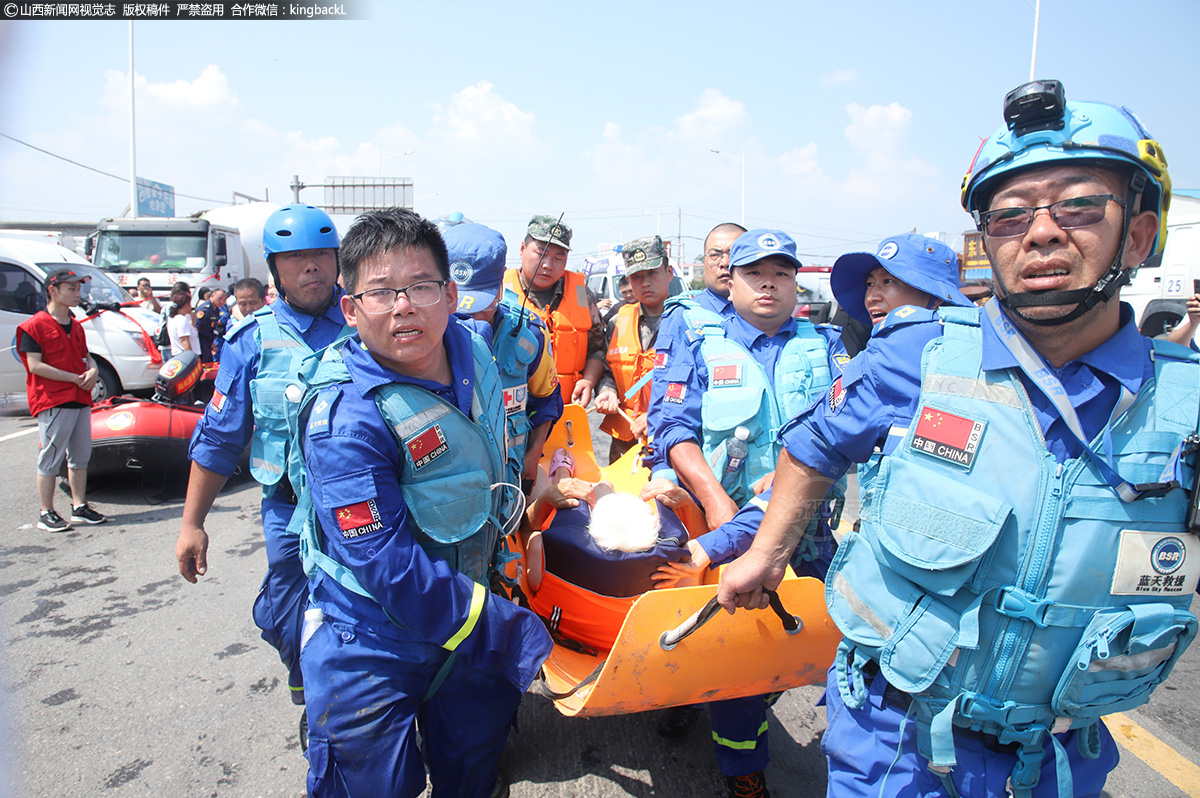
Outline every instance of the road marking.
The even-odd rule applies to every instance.
[[[1200,767],[1188,760],[1123,713],[1114,713],[1103,718],[1116,740],[1125,748],[1162,775],[1191,798],[1200,798]]]
[[[4,442],[15,438],[29,434],[35,433],[39,430],[35,427],[0,437],[0,442]]]

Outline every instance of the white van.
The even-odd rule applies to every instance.
[[[16,349],[16,327],[46,305],[45,278],[57,268],[70,268],[92,279],[83,284],[81,305],[73,311],[87,333],[89,350],[97,364],[99,376],[92,396],[97,402],[119,393],[152,389],[159,366],[151,363],[150,348],[160,322],[158,315],[137,307],[120,307],[121,303],[131,301],[131,297],[110,278],[74,252],[49,242],[0,237],[0,341],[7,342],[5,353],[0,354],[0,393],[23,393],[25,389],[25,371]]]
[[[1186,299],[1198,292],[1196,281],[1200,280],[1200,192],[1177,190],[1173,194],[1171,207],[1167,217],[1168,234],[1162,258],[1150,258],[1138,268],[1130,284],[1121,290],[1121,300],[1133,306],[1136,319],[1143,334],[1154,336],[1170,330],[1186,316]]]

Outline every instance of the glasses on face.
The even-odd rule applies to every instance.
[[[425,280],[415,282],[404,288],[377,288],[351,295],[353,299],[358,300],[367,313],[385,313],[393,310],[400,295],[404,295],[412,307],[424,307],[436,304],[442,297],[441,287],[448,283],[444,280]]]
[[[1124,204],[1113,194],[1096,194],[1062,200],[1045,206],[1001,208],[984,212],[979,215],[981,230],[990,237],[999,238],[1024,236],[1031,227],[1037,211],[1046,209],[1057,226],[1063,229],[1081,228],[1098,224],[1105,218],[1108,201],[1115,202],[1124,209]]]
[[[705,260],[711,264],[720,264],[728,261],[730,253],[730,249],[710,249],[705,255]]]

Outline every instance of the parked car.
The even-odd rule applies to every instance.
[[[150,391],[162,360],[152,341],[161,322],[157,314],[135,307],[121,307],[132,298],[110,278],[74,252],[49,242],[0,237],[0,341],[8,341],[7,354],[0,355],[0,392],[25,392],[25,371],[16,349],[16,327],[46,305],[45,278],[54,269],[68,267],[92,279],[83,284],[81,304],[73,311],[86,331],[90,351],[97,365],[99,376],[92,395],[97,402],[124,392]]]
[[[831,266],[804,266],[799,269],[796,276],[797,290],[797,305],[792,315],[796,318],[806,318],[816,324],[829,322],[837,311],[837,304],[830,285]]]

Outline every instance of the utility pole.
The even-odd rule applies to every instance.
[[[1033,82],[1036,78],[1035,74],[1036,70],[1037,53],[1040,16],[1040,0],[1036,0],[1035,11],[1035,18],[1032,53],[1029,82]]]
[[[677,206],[677,236],[678,246],[677,261],[680,271],[682,271],[684,262],[684,252],[682,234],[682,215],[681,206]]]
[[[130,98],[130,168],[131,172],[130,183],[130,216],[135,219],[138,215],[138,208],[137,197],[138,191],[136,161],[135,102],[134,40],[134,25],[131,19],[129,25],[129,52],[128,56],[129,64]]]

